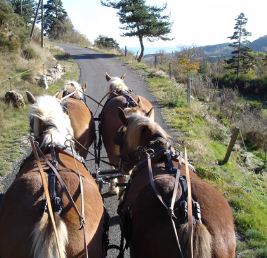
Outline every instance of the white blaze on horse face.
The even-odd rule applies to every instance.
[[[129,89],[121,78],[117,77],[111,77],[110,81],[109,79],[110,84],[109,88],[109,92],[115,91],[126,90],[126,91],[129,90]]]
[[[84,97],[84,91],[82,87],[78,82],[74,81],[67,81],[67,82],[64,86],[64,90],[67,90],[69,85],[70,86],[73,88],[75,89],[72,91],[76,91],[80,98],[83,99]]]
[[[66,141],[66,137],[73,136],[73,130],[70,121],[69,116],[64,113],[61,106],[57,100],[57,99],[51,96],[42,96],[37,98],[36,102],[31,107],[30,116],[32,116],[34,120],[33,129],[35,137],[39,138],[39,135],[43,133],[43,137],[41,145],[42,147],[50,144],[52,138],[56,145],[64,146]],[[41,121],[44,127],[40,126]],[[47,124],[48,128],[44,128]],[[44,129],[46,131],[40,131]]]

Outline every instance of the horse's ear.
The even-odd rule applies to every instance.
[[[56,99],[58,97],[60,92],[58,91],[53,95]]]
[[[137,103],[140,109],[142,110],[143,108],[143,104],[141,99],[140,96],[138,96]]]
[[[153,113],[154,110],[153,107],[146,113],[145,112],[145,116],[150,118]]]
[[[125,79],[126,73],[125,73],[120,77],[123,81]]]
[[[118,115],[121,121],[124,126],[127,126],[128,122],[125,114],[122,108],[118,107]]]
[[[29,103],[33,104],[37,101],[36,100],[32,93],[28,91],[26,91],[27,98]]]
[[[85,92],[87,88],[87,83],[86,82],[82,85],[82,89],[84,93]]]
[[[105,74],[107,82],[108,81],[112,80],[111,79],[111,76],[106,72]]]

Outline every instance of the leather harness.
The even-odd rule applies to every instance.
[[[179,218],[182,224],[188,222],[188,187],[185,176],[180,176],[180,169],[182,164],[181,157],[175,153],[173,151],[169,142],[161,137],[158,137],[156,140],[150,141],[148,145],[143,148],[140,148],[136,151],[128,154],[130,159],[124,159],[120,162],[125,162],[138,163],[134,167],[128,184],[124,194],[123,199],[118,208],[118,214],[120,215],[122,222],[121,226],[124,237],[126,240],[126,244],[124,248],[120,248],[124,253],[124,249],[129,247],[132,231],[132,208],[134,203],[137,198],[138,194],[133,202],[127,204],[125,208],[125,202],[130,189],[135,178],[142,169],[147,169],[149,176],[149,181],[154,193],[159,201],[165,208],[170,216],[172,225],[175,235],[178,249],[182,258],[183,256],[177,232],[175,225],[175,221],[178,219],[175,214],[174,209],[175,202],[178,202],[183,214],[182,218]],[[167,204],[158,191],[154,181],[157,177],[162,176],[162,177],[166,176],[166,171],[168,176],[170,175],[175,177],[175,183],[171,200]],[[201,223],[201,213],[199,204],[194,200],[192,200],[193,212],[192,210],[193,223]],[[162,174],[155,176],[153,174],[152,165],[153,163],[153,167],[161,167],[163,163]],[[176,169],[173,165],[173,161],[178,162],[178,166]],[[179,197],[177,196],[179,186],[181,193]],[[121,253],[119,257],[123,257]]]

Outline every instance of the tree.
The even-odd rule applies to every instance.
[[[136,36],[138,37],[141,49],[138,59],[139,63],[143,57],[144,51],[144,45],[143,41],[145,37],[150,41],[154,41],[159,39],[164,40],[172,40],[166,36],[171,32],[171,24],[169,20],[169,16],[160,14],[166,9],[167,5],[161,7],[146,5],[145,0],[123,0],[115,1],[105,0],[101,0],[101,4],[108,7],[111,7],[118,10],[117,15],[118,13],[120,23],[124,26],[120,29],[127,31],[121,35],[124,36],[131,37]]]
[[[13,51],[18,49],[24,45],[26,41],[27,31],[25,24],[22,18],[18,16],[18,15],[14,13],[10,5],[5,2],[4,0],[0,0],[0,51],[8,49],[9,51]]]
[[[119,49],[119,44],[112,38],[106,36],[100,35],[99,35],[97,39],[94,42],[94,44],[98,46],[98,47],[111,48]]]
[[[53,39],[57,39],[64,34],[65,30],[64,22],[65,23],[66,22],[68,15],[67,17],[67,12],[64,10],[63,5],[61,0],[48,0],[46,5],[45,3],[44,8],[44,30],[45,32],[48,36],[49,37]]]
[[[15,13],[23,17],[24,22],[25,20],[26,25],[30,25],[32,22],[33,21],[36,8],[36,5],[35,0],[9,0],[6,2],[10,3]]]
[[[249,46],[250,42],[246,39],[249,36],[251,36],[251,33],[246,30],[245,27],[247,23],[247,19],[244,14],[245,13],[240,13],[240,14],[236,19],[235,18],[236,22],[234,29],[235,30],[232,36],[229,37],[233,42],[228,45],[234,49],[231,53],[232,57],[225,62],[228,64],[228,69],[234,70],[237,79],[238,79],[241,72],[245,73],[246,72],[253,67],[254,63],[254,57],[253,57],[251,48]]]

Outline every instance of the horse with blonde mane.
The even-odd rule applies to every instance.
[[[0,239],[0,258],[68,258],[85,257],[87,252],[90,258],[105,258],[105,213],[102,199],[95,181],[85,167],[82,159],[74,149],[74,145],[69,136],[73,137],[73,131],[69,117],[63,110],[57,99],[51,96],[40,96],[35,99],[32,94],[28,93],[28,99],[32,103],[29,115],[30,129],[35,141],[32,141],[33,151],[23,162],[16,177],[3,198],[0,210],[0,225],[2,237]],[[56,231],[52,228],[53,222],[52,217],[54,217]],[[51,198],[46,198],[47,194],[48,191]],[[49,209],[51,201],[53,211]]]
[[[145,98],[141,96],[136,95],[130,91],[128,87],[124,82],[125,74],[120,77],[112,77],[106,73],[106,80],[110,83],[108,93],[108,98],[104,106],[100,115],[100,121],[101,129],[100,129],[103,141],[108,157],[109,161],[113,166],[118,167],[120,158],[119,153],[119,148],[114,144],[113,139],[117,131],[122,125],[118,115],[117,109],[119,108],[125,109],[125,112],[129,113],[135,113],[148,116],[154,121],[154,112],[152,104]]]
[[[55,95],[61,102],[67,114],[69,115],[72,127],[74,131],[75,147],[79,154],[84,158],[87,156],[89,148],[95,139],[96,139],[94,119],[92,113],[87,105],[86,105],[84,93],[86,89],[87,85],[85,83],[82,87],[77,81],[67,81],[61,91],[60,91]]]
[[[118,209],[122,222],[122,229],[130,250],[131,257],[160,258],[164,257],[173,258],[209,258],[213,257],[220,258],[234,258],[236,245],[234,225],[231,209],[225,198],[212,186],[202,180],[189,168],[189,174],[191,179],[192,199],[192,205],[193,209],[192,216],[193,225],[189,224],[188,209],[188,186],[185,179],[186,169],[184,162],[175,152],[171,145],[170,138],[166,132],[156,123],[145,117],[133,115],[127,116],[119,109],[119,116],[123,125],[116,137],[116,142],[120,147],[122,162],[122,169],[126,172],[133,168],[129,183]],[[191,232],[191,226],[193,230],[193,236]]]

